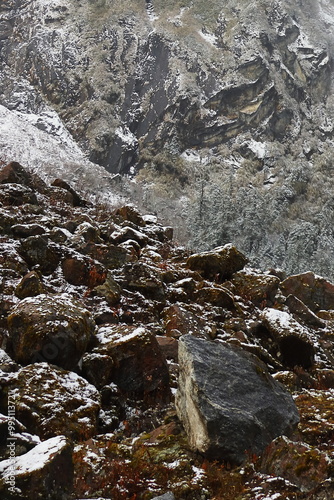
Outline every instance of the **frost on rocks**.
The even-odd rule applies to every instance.
[[[67,371],[43,362],[34,364],[21,369],[9,382],[9,391],[10,389],[16,402],[16,416],[23,424],[27,424],[29,430],[44,439],[61,434],[77,439],[87,439],[97,432],[98,414],[100,407],[100,395],[96,388],[74,372]]]
[[[55,500],[70,492],[72,488],[73,474],[72,452],[70,442],[63,436],[57,436],[42,442],[23,455],[0,462],[0,493],[2,498],[10,500],[15,499],[19,500],[27,498],[27,492],[29,492],[29,498],[46,498],[51,500]]]
[[[289,313],[270,308],[266,308],[262,313],[262,319],[265,326],[278,344],[280,349],[283,362],[288,366],[293,367],[297,365],[307,368],[311,367],[314,362],[314,357],[315,353],[314,346],[307,329],[295,320]]]

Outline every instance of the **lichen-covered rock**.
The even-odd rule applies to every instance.
[[[125,287],[130,290],[134,291],[138,291],[144,295],[145,297],[159,301],[165,301],[165,292],[164,285],[162,281],[160,273],[152,266],[150,266],[141,262],[136,262],[131,265],[129,264],[124,267],[124,276],[126,284]]]
[[[231,281],[235,288],[235,293],[251,301],[257,306],[272,304],[274,303],[275,297],[279,286],[280,280],[278,277],[272,275],[259,273],[248,271],[241,271],[234,274],[233,278]]]
[[[176,406],[178,414],[185,427],[192,448],[212,459],[217,459],[239,464],[247,460],[247,454],[261,454],[269,443],[276,437],[282,434],[290,434],[295,428],[299,420],[297,408],[288,392],[269,375],[265,365],[255,356],[236,348],[186,335],[179,340],[179,356],[180,372],[179,385],[176,397]]]
[[[300,274],[291,276],[285,279],[280,285],[282,292],[287,296],[291,294],[294,295],[308,306],[313,312],[320,310],[318,309],[330,310],[334,309],[334,285],[328,281],[326,279],[316,275],[312,271]]]
[[[167,365],[154,335],[144,328],[120,325],[100,327],[97,334],[99,345],[83,358],[83,374],[90,382],[98,387],[114,381],[123,393],[141,397],[148,397],[156,395],[163,401],[168,401],[170,397],[169,388],[169,377]]]
[[[312,340],[310,338],[307,330],[289,314],[286,312],[271,308],[265,308],[261,315],[263,323],[277,343],[281,353],[282,362],[287,366],[292,368],[297,365],[307,368],[311,367],[314,362],[315,351]]]
[[[67,294],[56,294],[50,295],[42,294],[35,297],[28,297],[19,302],[13,309],[8,318],[8,326],[14,359],[20,363],[25,364],[41,361],[48,361],[68,369],[74,368],[85,351],[91,336],[94,332],[95,326],[90,314],[82,305]]]
[[[53,273],[59,265],[61,256],[59,247],[54,243],[49,241],[49,238],[45,235],[39,235],[35,236],[30,236],[25,239],[21,240],[21,244],[20,253],[30,267],[38,266],[42,274],[49,275]]]
[[[246,265],[247,261],[246,257],[232,245],[229,244],[222,247],[218,247],[210,251],[191,255],[187,260],[187,266],[192,270],[200,272],[205,278],[211,279],[218,276],[222,279],[230,278],[234,273],[242,269]]]
[[[93,293],[105,299],[109,306],[114,306],[121,300],[122,290],[118,283],[113,279],[110,272],[109,272],[103,284],[97,286],[93,289]]]
[[[26,204],[38,204],[36,196],[33,190],[26,186],[19,184],[0,184],[0,201],[3,205],[14,206],[18,206]]]
[[[46,500],[57,500],[65,498],[71,492],[73,485],[73,475],[72,448],[70,442],[63,436],[58,436],[49,439],[39,444],[25,454],[17,457],[0,462],[0,495],[3,500],[34,500],[38,498],[42,498]]]
[[[42,439],[46,439],[59,435],[64,435],[75,440],[87,439],[96,434],[98,422],[98,414],[100,407],[100,395],[95,387],[77,374],[44,362],[30,365],[13,374],[6,384],[6,390],[11,393],[11,397],[15,404],[15,417],[24,424],[29,432],[38,436]]]
[[[45,286],[43,284],[41,277],[37,271],[31,271],[24,276],[21,280],[16,287],[15,292],[16,296],[20,299],[24,299],[24,298],[36,296],[42,294],[46,292]]]
[[[314,447],[308,445],[304,443],[292,441],[284,436],[280,436],[273,441],[268,447],[261,461],[261,471],[267,474],[283,477],[299,487],[303,491],[309,491],[330,477],[332,472],[332,465],[327,454]]]

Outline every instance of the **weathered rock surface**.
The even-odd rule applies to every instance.
[[[317,311],[320,309],[334,309],[334,285],[322,277],[316,275],[312,272],[307,272],[302,274],[291,276],[289,277],[281,283],[280,287],[283,293],[287,295],[291,294],[294,295],[308,306],[313,311]]]
[[[308,331],[290,315],[286,312],[270,308],[266,308],[261,315],[264,324],[268,330],[277,342],[281,353],[283,363],[289,367],[300,366],[307,368],[311,367],[314,362],[314,357],[315,351],[312,341],[308,335]]]
[[[89,381],[99,388],[111,382],[115,383],[123,393],[150,398],[156,397],[166,402],[170,399],[169,388],[169,377],[167,365],[155,336],[143,328],[139,328],[128,326],[117,325],[106,327],[100,327],[97,333],[98,346],[93,349],[92,353],[86,355],[83,360],[83,368],[84,374]]]
[[[5,382],[7,389],[11,394],[12,399],[15,403],[15,410],[16,418],[25,425],[29,432],[37,435],[42,439],[47,439],[54,436],[63,435],[76,440],[87,439],[97,433],[98,415],[100,407],[100,395],[96,389],[83,378],[74,373],[43,362],[30,365],[20,370]]]
[[[208,457],[239,464],[245,461],[250,454],[260,455],[269,443],[280,434],[290,434],[295,428],[299,420],[298,411],[289,393],[269,375],[264,364],[257,358],[242,351],[187,335],[179,340],[180,381],[176,399],[177,412],[185,427],[191,447]]]
[[[242,269],[247,262],[247,258],[232,245],[225,245],[224,247],[220,247],[207,252],[192,255],[187,259],[187,264],[191,270],[198,271],[206,278],[213,278],[217,276],[224,279],[229,278],[236,272]]]
[[[72,451],[70,442],[63,436],[57,436],[49,439],[41,443],[25,454],[18,457],[0,462],[0,491],[2,500],[23,500],[35,498],[42,498],[46,500],[58,500],[67,496],[72,491],[73,474]]]
[[[15,306],[8,317],[8,327],[15,360],[23,364],[39,361],[47,361],[67,369],[74,368],[85,351],[89,341],[95,330],[95,326],[89,312],[79,302],[74,300],[67,294],[60,294],[50,295],[42,294],[37,296],[24,299]]]
[[[300,442],[295,442],[290,440],[284,436],[275,439],[267,448],[261,463],[261,470],[267,474],[271,474],[282,477],[297,485],[304,491],[309,491],[315,488],[316,486],[330,478],[332,473],[332,468],[330,460],[326,453],[316,448]]]

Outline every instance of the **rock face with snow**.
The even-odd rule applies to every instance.
[[[180,340],[179,349],[180,378],[176,400],[176,406],[180,419],[184,423],[192,448],[210,458],[238,464],[245,462],[248,455],[259,455],[276,436],[283,434],[291,434],[299,420],[297,408],[288,392],[269,375],[265,366],[256,357],[238,350],[187,335]]]

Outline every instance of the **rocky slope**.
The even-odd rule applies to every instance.
[[[65,170],[66,180],[76,181],[83,170],[92,189],[110,191],[110,179],[98,166],[125,176],[121,190],[147,210],[156,211],[175,226],[178,240],[202,251],[232,241],[258,266],[280,265],[289,272],[306,271],[310,269],[333,278],[333,207],[332,196],[333,100],[332,96],[333,6],[329,0],[303,2],[244,0],[194,1],[126,1],[116,6],[108,0],[87,1],[9,0],[0,5],[0,140],[3,157],[9,162],[14,149],[16,159],[40,171]],[[11,133],[14,122],[19,124],[23,134]],[[53,164],[49,165],[46,150],[53,151]],[[60,145],[61,157],[57,159],[56,145]]]
[[[128,204],[113,211],[106,205],[91,204],[60,178],[49,185],[14,161],[0,170],[1,281],[0,420],[0,492],[3,499],[151,499],[161,495],[164,499],[232,500],[327,499],[333,498],[334,360],[333,353],[334,285],[312,272],[289,276],[274,269],[264,272],[248,267],[246,257],[231,244],[194,255],[172,243],[172,228],[160,225],[154,215],[142,215]]]

